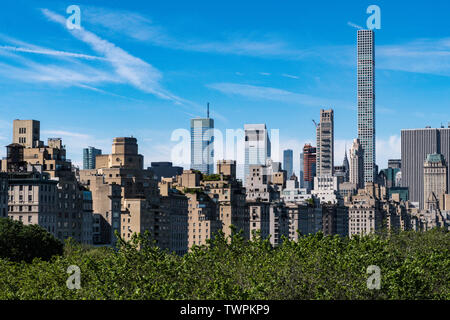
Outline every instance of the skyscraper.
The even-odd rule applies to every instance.
[[[316,147],[313,147],[309,144],[305,144],[304,149],[303,147],[304,163],[304,181],[305,185],[304,187],[310,190],[313,188],[314,177],[316,176]]]
[[[283,156],[283,171],[284,169],[287,173],[287,180],[288,178],[289,180],[293,173],[293,150],[289,149],[285,150],[284,149]]]
[[[423,169],[424,181],[424,198],[426,202],[431,197],[435,197],[439,205],[440,210],[445,210],[445,195],[447,192],[447,164],[445,159],[442,154],[429,154],[426,159],[424,163]]]
[[[299,178],[299,182],[300,188],[304,188],[304,155],[302,151],[300,154],[300,163]]]
[[[248,175],[250,165],[266,165],[267,160],[271,155],[271,145],[270,140],[268,135],[268,131],[265,124],[244,124],[245,138],[245,156],[244,177],[245,181]]]
[[[364,151],[364,182],[374,182],[375,178],[376,149],[375,146],[375,57],[374,34],[374,30],[357,30],[357,66],[358,122],[358,137]]]
[[[360,143],[359,139],[354,139],[350,152],[350,170],[349,179],[350,183],[355,184],[358,189],[362,189],[364,186],[364,152]]]
[[[421,129],[406,129],[401,131],[401,170],[402,174],[401,179],[402,187],[409,187],[409,193],[410,201],[419,203],[422,210],[425,204],[424,193],[423,166],[425,160],[428,154],[442,154],[446,160],[450,159],[450,124],[448,128],[431,128],[429,127]],[[450,185],[450,175],[447,176],[447,185]]]
[[[317,162],[317,177],[332,176],[334,172],[334,113],[332,109],[326,110],[320,109],[320,123],[316,126],[317,148],[316,154],[317,156],[316,160]]]
[[[83,151],[83,168],[84,170],[91,169],[95,169],[96,163],[96,156],[102,154],[102,150],[89,146],[88,148],[84,148]]]
[[[207,108],[207,118],[203,118],[191,119],[191,169],[199,170],[204,174],[212,174],[214,171],[214,120],[209,117],[209,102]]]

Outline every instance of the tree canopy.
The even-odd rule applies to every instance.
[[[0,259],[0,299],[235,299],[239,300],[246,299],[450,299],[450,276],[448,272],[450,265],[450,234],[446,231],[436,229],[425,232],[404,232],[393,234],[346,238],[326,236],[320,233],[301,237],[297,242],[286,240],[279,247],[273,248],[268,239],[261,239],[258,235],[251,241],[245,241],[239,233],[227,238],[221,232],[206,245],[193,247],[191,251],[182,257],[159,249],[144,236],[136,235],[128,243],[119,239],[118,249],[104,248],[88,248],[72,242],[66,242],[64,254],[47,261],[36,259],[31,263],[15,262]],[[77,265],[81,271],[81,290],[69,290],[66,285],[68,276],[66,272],[69,265]],[[367,285],[367,268],[372,265],[380,267],[381,289],[369,289]]]
[[[54,255],[59,255],[63,253],[63,243],[57,239],[43,228],[37,225],[24,225],[21,221],[16,221],[6,218],[0,218],[0,258],[7,259],[13,261],[21,261],[30,262],[35,258],[40,258],[44,260],[48,260]]]

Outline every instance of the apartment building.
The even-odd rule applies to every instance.
[[[220,219],[218,206],[214,200],[207,194],[200,190],[196,191],[189,190],[185,193],[188,198],[188,247],[190,248],[195,245],[203,245],[207,244],[207,240],[213,238],[218,231],[222,229],[222,222]]]
[[[44,173],[40,167],[29,166],[27,172],[11,172],[7,174],[8,178],[8,217],[13,220],[20,221],[26,225],[35,224],[39,225],[58,238],[63,239],[61,233],[60,224],[57,224],[58,200],[58,194],[57,181],[51,180],[48,173]]]
[[[226,236],[231,236],[232,232],[231,225],[235,228],[236,232],[243,231],[243,237],[248,239],[250,236],[248,208],[246,205],[246,194],[241,182],[236,179],[236,161],[228,160],[223,160],[217,162],[217,175],[204,176],[200,183],[204,190],[208,192],[208,195],[218,203],[220,218],[223,224],[223,228],[222,230]]]

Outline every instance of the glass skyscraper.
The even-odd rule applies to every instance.
[[[283,171],[284,169],[287,173],[287,180],[288,178],[289,180],[293,173],[293,150],[289,149],[285,149],[283,153]]]
[[[364,182],[374,182],[376,157],[375,138],[375,59],[374,30],[357,30],[357,81],[358,103],[358,137],[361,143],[364,153]]]
[[[89,146],[88,148],[84,148],[83,151],[83,168],[84,170],[91,169],[95,169],[96,163],[96,155],[101,155],[102,151],[93,147]]]
[[[191,119],[191,169],[199,170],[204,174],[214,174],[214,120],[209,117],[209,111],[207,118]]]
[[[249,173],[249,165],[266,165],[268,159],[271,155],[271,145],[267,129],[265,124],[244,124],[245,138],[245,155],[244,178],[244,182]]]

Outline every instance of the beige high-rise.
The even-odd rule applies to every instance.
[[[360,189],[364,187],[364,157],[363,153],[364,153],[362,146],[359,139],[354,139],[352,146],[350,150],[350,168],[349,179],[351,184],[356,185],[357,189]]]
[[[31,148],[40,146],[40,122],[36,120],[21,120],[17,119],[13,121],[13,143],[17,143],[22,145],[27,148]]]
[[[434,195],[437,199],[439,208],[437,209],[444,210],[445,208],[445,195],[447,192],[447,165],[443,155],[441,154],[428,154],[423,166],[424,182],[424,199],[428,199]]]

